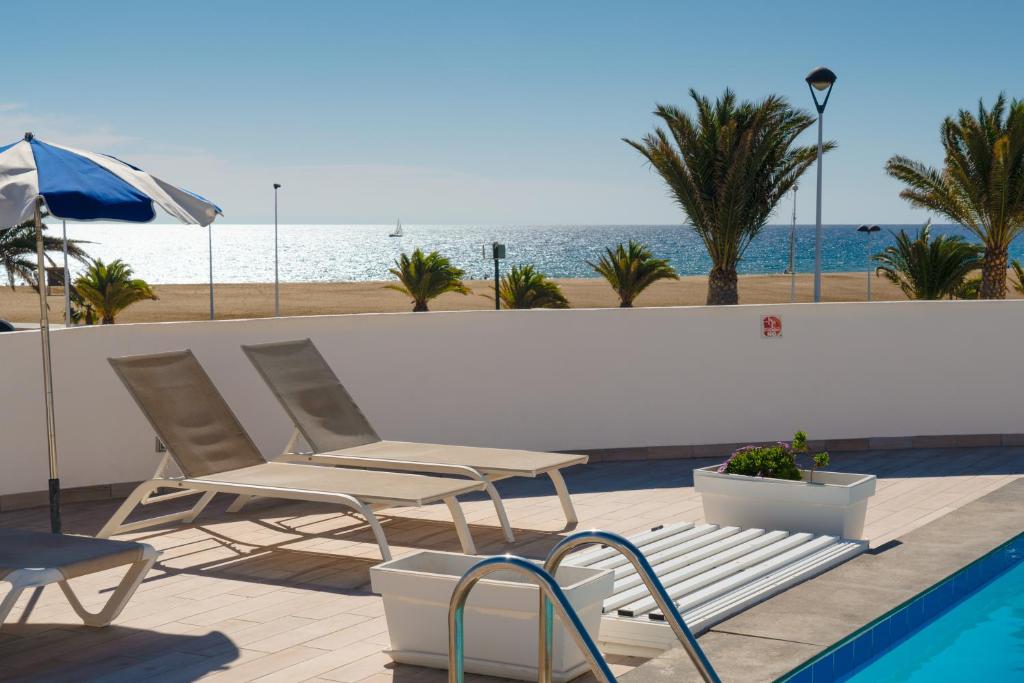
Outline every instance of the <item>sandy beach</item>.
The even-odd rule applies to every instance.
[[[305,315],[410,311],[412,305],[404,295],[384,288],[382,281],[331,283],[284,283],[281,288],[282,315],[295,316]],[[159,300],[136,303],[118,317],[118,323],[202,320],[209,318],[208,286],[191,284],[154,285]],[[273,285],[266,283],[215,285],[216,317],[220,319],[267,317],[273,315]],[[658,282],[641,295],[635,305],[641,307],[703,305],[706,297],[706,276],[687,276],[678,281]],[[740,275],[740,303],[781,303],[790,301],[790,277],[785,275]],[[603,279],[564,279],[558,281],[573,308],[614,307],[618,298]],[[32,289],[3,287],[0,291],[0,318],[16,322],[38,321],[38,301]],[[823,298],[827,301],[862,301],[866,299],[866,273],[832,273],[823,275]],[[488,309],[493,307],[493,281],[467,281],[474,293],[470,295],[447,294],[430,303],[431,310],[457,310]],[[874,300],[904,300],[902,291],[881,278],[873,278],[872,287]],[[812,275],[800,274],[797,283],[797,301],[807,302],[812,300]],[[62,322],[63,301],[58,288],[50,299],[52,321]],[[1020,298],[1011,288],[1010,297]]]

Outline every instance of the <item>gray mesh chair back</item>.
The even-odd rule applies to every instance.
[[[310,339],[243,346],[244,351],[291,418],[296,427],[312,449],[319,453],[347,448],[377,442],[381,439]]]
[[[152,427],[186,477],[199,477],[262,464],[266,461],[191,351],[175,352],[107,359],[149,421]]]

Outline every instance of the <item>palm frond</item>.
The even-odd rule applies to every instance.
[[[32,220],[12,227],[0,228],[0,267],[6,274],[9,286],[13,289],[19,279],[37,290],[39,280],[37,275],[36,244],[35,224]],[[64,239],[46,234],[48,227],[44,222],[43,227],[43,242],[45,252],[58,252],[63,250]],[[68,257],[84,263],[89,257],[81,245],[89,243],[79,240],[68,240]]]
[[[77,278],[74,283],[74,288],[80,298],[100,315],[104,324],[113,324],[117,315],[131,305],[143,300],[154,300],[158,298],[148,283],[135,277],[132,268],[120,259],[115,260],[106,265],[100,258],[90,262],[84,274]]]
[[[901,196],[913,206],[936,212],[965,227],[978,237],[984,245],[986,253],[980,295],[984,298],[1001,298],[1005,297],[1006,253],[1010,245],[1024,230],[1024,102],[1017,100],[1010,102],[1001,93],[990,109],[980,100],[976,112],[961,109],[956,116],[945,118],[939,130],[945,156],[942,168],[934,168],[900,155],[893,156],[886,164],[887,173],[904,184]]]
[[[620,297],[620,307],[631,307],[633,302],[645,289],[658,280],[667,279],[679,279],[678,275],[667,259],[656,259],[647,245],[630,240],[627,245],[619,244],[613,249],[608,247],[597,263],[587,262],[592,269],[606,279]]]
[[[538,271],[531,265],[513,266],[505,276],[501,278],[499,289],[499,295],[501,302],[506,308],[515,309],[550,308],[569,308],[569,303],[557,283]]]
[[[398,283],[389,283],[383,287],[406,294],[413,299],[414,311],[426,311],[428,302],[444,293],[451,292],[469,295],[470,291],[463,283],[461,279],[464,275],[464,271],[452,265],[449,259],[435,251],[426,254],[418,248],[410,255],[403,253],[395,262],[395,266],[388,271],[398,279]]]
[[[882,276],[898,286],[909,299],[919,299],[968,298],[970,288],[965,286],[969,275],[981,267],[983,249],[978,245],[969,243],[958,236],[941,235],[932,238],[930,220],[913,237],[903,230],[895,234],[896,243],[871,257],[876,264],[876,275]]]
[[[1012,284],[1014,289],[1017,293],[1024,294],[1024,269],[1019,260],[1013,259],[1011,262],[1011,267],[1013,271],[1013,277]]]
[[[766,224],[779,202],[817,158],[817,146],[798,146],[795,141],[816,119],[806,112],[792,108],[783,97],[772,95],[759,102],[739,101],[734,92],[727,89],[715,102],[691,89],[690,94],[696,113],[692,115],[675,106],[658,105],[654,112],[663,126],[639,140],[623,139],[643,156],[664,181],[671,195],[706,248],[712,262],[712,272],[720,271],[735,274],[736,267],[751,242]],[[834,141],[823,144],[825,153],[835,148]]]

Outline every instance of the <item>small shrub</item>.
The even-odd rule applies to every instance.
[[[805,432],[797,431],[791,443],[782,442],[766,446],[746,446],[735,451],[728,460],[718,468],[718,472],[758,477],[792,480],[802,480],[802,475],[796,461],[797,455],[808,453],[807,436]],[[825,452],[812,455],[811,470],[812,478],[814,469],[827,466],[829,461],[829,455]]]
[[[729,459],[718,471],[726,473],[760,477],[793,480],[801,480],[802,478],[789,445],[784,443],[780,443],[772,446],[746,446],[735,451]]]

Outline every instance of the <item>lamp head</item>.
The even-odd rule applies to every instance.
[[[837,79],[836,74],[826,67],[818,67],[810,72],[805,79],[811,92],[817,110],[819,114],[823,113],[831,93],[833,85]],[[825,92],[825,96],[823,101],[819,102],[816,92]]]
[[[273,187],[276,190],[281,188],[282,186],[281,184],[275,183],[274,182]]]
[[[826,67],[818,67],[810,72],[805,79],[808,84],[813,88],[819,91],[824,91],[828,89],[834,84],[837,79],[836,74]]]

